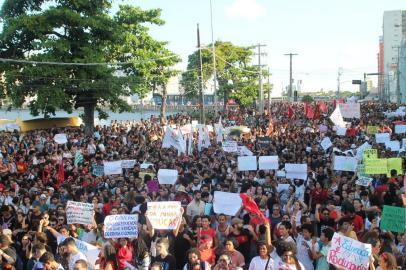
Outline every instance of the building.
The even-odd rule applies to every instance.
[[[383,18],[383,66],[384,86],[385,99],[391,102],[398,102],[400,97],[400,96],[397,92],[397,76],[398,72],[397,71],[399,63],[400,55],[400,49],[403,41],[406,37],[406,10],[397,10],[393,11],[385,11]]]
[[[406,39],[404,39],[400,50],[399,72],[399,74],[400,81],[399,82],[401,98],[401,103],[406,103]]]

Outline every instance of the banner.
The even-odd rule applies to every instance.
[[[355,118],[359,119],[361,114],[360,109],[360,103],[346,103],[344,104],[339,104],[339,107],[343,118]]]
[[[104,233],[104,238],[133,238],[137,237],[138,233],[137,215],[107,215],[104,221],[105,228]]]
[[[216,214],[220,214],[222,213],[226,215],[234,216],[239,210],[240,209],[242,204],[242,200],[239,193],[232,193],[226,192],[216,191],[214,192],[213,205],[213,209]]]
[[[159,169],[158,172],[158,180],[160,184],[165,184],[174,185],[177,180],[178,176],[178,172],[177,170],[169,169]]]
[[[121,168],[126,169],[130,169],[134,168],[136,161],[137,160],[122,160],[121,163]]]
[[[380,223],[380,228],[384,230],[395,232],[404,233],[405,229],[405,208],[386,205],[384,205],[382,217]]]
[[[358,185],[368,187],[373,180],[373,178],[367,177],[361,177],[356,181],[356,185]]]
[[[258,160],[259,168],[259,170],[275,170],[279,169],[278,158],[278,156],[260,156]]]
[[[115,175],[120,174],[122,173],[121,160],[119,161],[112,161],[110,162],[104,161],[104,175]]]
[[[307,164],[299,164],[287,163],[285,164],[286,178],[291,179],[298,179],[307,180]]]
[[[67,139],[67,135],[62,133],[60,134],[55,134],[54,139],[54,141],[58,144],[64,144],[68,142]]]
[[[266,136],[262,137],[257,137],[256,140],[257,145],[259,145],[261,147],[269,147],[271,143],[271,138],[269,136]]]
[[[377,143],[382,143],[389,142],[390,140],[390,133],[377,133],[376,135],[375,133],[375,138]]]
[[[402,164],[403,166],[403,162],[402,158],[388,158],[387,161],[387,169],[388,169],[387,173],[387,177],[390,177],[391,175],[391,170],[394,169],[397,171],[397,175],[403,175],[403,169]]]
[[[366,134],[367,133],[369,135],[373,135],[379,132],[379,126],[367,126]]]
[[[257,157],[255,156],[239,156],[238,159],[238,171],[251,171],[249,170],[256,171],[257,169]]]
[[[100,250],[100,248],[96,246],[92,245],[88,243],[72,237],[75,241],[76,246],[78,250],[84,254],[88,262],[90,267],[88,268],[92,269],[96,269],[96,262],[99,256]],[[61,234],[57,233],[57,243],[58,245],[64,241],[67,237],[66,237]]]
[[[401,134],[406,133],[406,125],[395,125],[395,133],[397,134]]]
[[[172,230],[176,228],[181,220],[181,203],[178,201],[168,201],[164,202],[147,202],[147,208],[148,218],[151,224],[154,229],[167,229]]]
[[[224,141],[222,145],[222,147],[224,151],[224,152],[233,153],[238,151],[237,145],[238,146],[236,141]]]
[[[357,161],[355,157],[339,156],[334,156],[334,170],[339,171],[348,171],[355,172],[357,169]]]
[[[332,264],[340,269],[351,270],[357,269],[358,270],[369,270],[369,266],[370,258],[372,252],[372,248],[371,244],[365,244],[340,234],[334,233],[331,243],[331,247],[328,252],[327,257],[328,263]]]
[[[362,152],[362,157],[364,161],[368,159],[378,159],[378,153],[377,149],[364,149]]]
[[[67,204],[66,208],[67,224],[75,224],[92,225],[94,220],[94,208],[93,204],[73,201],[68,201]]]
[[[330,149],[331,145],[332,147],[333,145],[329,137],[325,137],[321,142],[321,145],[324,151],[327,151],[329,147]]]
[[[364,161],[365,165],[365,173],[370,175],[377,174],[387,174],[387,160],[385,159],[368,159]]]

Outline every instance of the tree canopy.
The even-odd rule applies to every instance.
[[[4,58],[34,61],[34,63],[8,61],[0,63],[0,72],[4,78],[0,91],[2,95],[10,97],[14,106],[20,106],[28,100],[31,112],[35,115],[42,113],[46,115],[54,114],[58,108],[71,113],[75,108],[84,107],[86,128],[93,129],[94,110],[101,112],[108,106],[113,111],[125,111],[130,109],[129,104],[122,98],[136,93],[142,96],[151,90],[155,83],[164,84],[170,77],[169,67],[181,60],[166,48],[167,43],[153,39],[149,34],[148,24],[163,25],[164,21],[160,18],[161,10],[157,9],[145,10],[129,5],[121,5],[116,14],[111,15],[112,0],[6,0],[0,12],[0,16],[3,20],[3,29],[0,35],[0,57]],[[45,64],[41,62],[74,63],[78,64]],[[110,63],[108,64],[89,64],[91,63]]]

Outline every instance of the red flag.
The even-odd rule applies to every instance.
[[[304,111],[305,116],[307,116],[308,112],[308,104],[309,103],[305,102]]]
[[[292,106],[289,105],[288,110],[288,118],[290,118],[291,119],[294,115],[295,112]]]
[[[320,101],[319,104],[320,111],[324,113],[327,113],[327,108],[326,104],[322,101]]]
[[[242,204],[243,204],[245,209],[249,212],[256,215],[257,217],[257,219],[252,219],[253,222],[256,223],[259,221],[259,223],[265,222],[263,221],[269,222],[262,212],[261,212],[256,203],[253,199],[246,194],[244,193],[240,193],[240,196],[242,200]]]
[[[63,183],[65,179],[64,171],[64,167],[63,160],[62,158],[59,164],[58,176],[57,181],[56,187],[58,187],[59,188]]]
[[[309,119],[313,119],[314,117],[314,113],[313,108],[310,104],[307,109],[306,117]]]
[[[333,107],[336,108],[337,102],[335,98],[333,101]]]
[[[315,105],[315,109],[313,119],[319,119],[320,117],[320,113],[321,115],[320,111],[320,107],[317,103],[317,105]]]

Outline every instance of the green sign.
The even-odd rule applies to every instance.
[[[367,159],[364,161],[365,165],[365,173],[370,175],[377,174],[387,174],[387,159]]]
[[[395,232],[404,233],[405,229],[405,208],[389,206],[388,205],[384,205],[382,217],[380,224],[380,228],[384,230]]]
[[[363,160],[370,159],[378,159],[378,154],[377,149],[364,149],[363,152]]]
[[[367,129],[366,133],[369,135],[373,135],[379,132],[379,126],[368,126]]]
[[[388,158],[387,161],[387,170],[388,168],[387,176],[390,177],[391,175],[390,173],[392,169],[395,169],[397,171],[397,175],[403,175],[402,160],[402,158]]]

